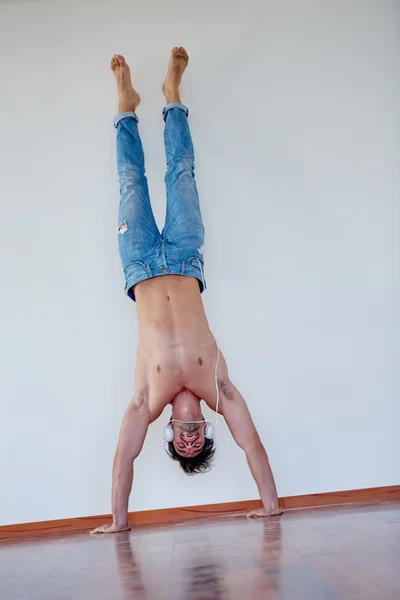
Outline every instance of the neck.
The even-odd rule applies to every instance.
[[[172,403],[172,420],[187,422],[194,422],[202,420],[202,416],[199,398],[190,392],[185,390],[176,396]]]

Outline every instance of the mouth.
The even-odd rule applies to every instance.
[[[182,436],[181,436],[184,441],[188,441],[191,442],[195,440],[199,437],[199,434],[193,433],[183,433]]]

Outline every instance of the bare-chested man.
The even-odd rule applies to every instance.
[[[128,518],[128,502],[133,480],[133,464],[141,451],[149,424],[156,420],[169,403],[172,407],[172,418],[163,431],[165,445],[171,457],[179,462],[184,471],[189,474],[203,472],[209,469],[214,454],[213,427],[203,421],[200,399],[223,416],[236,442],[244,451],[252,474],[257,484],[264,507],[249,514],[253,517],[281,515],[274,480],[266,452],[257,432],[244,399],[230,380],[226,363],[209,328],[201,297],[206,285],[204,277],[204,230],[194,175],[194,153],[188,122],[188,110],[181,102],[179,90],[181,79],[190,59],[182,47],[173,49],[163,89],[167,105],[163,112],[165,131],[167,208],[165,227],[160,235],[153,216],[145,173],[144,156],[138,130],[136,111],[140,98],[132,86],[129,67],[121,55],[112,57],[111,66],[116,78],[119,98],[119,113],[114,122],[117,132],[117,162],[121,193],[118,235],[120,253],[125,275],[127,295],[136,300],[140,340],[137,352],[135,393],[124,415],[113,467],[112,500],[113,523],[95,528],[94,533],[113,533],[129,529]]]

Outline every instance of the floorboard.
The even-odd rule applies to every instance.
[[[0,542],[0,598],[6,600],[113,600],[133,598],[139,600],[400,600],[400,501],[378,502],[285,511],[281,518],[249,520],[242,516],[206,518],[174,525],[140,527],[130,532],[109,536],[92,536],[85,534],[64,534],[38,538],[4,540]]]

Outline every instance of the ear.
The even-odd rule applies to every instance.
[[[164,441],[164,443],[169,443],[173,441],[174,437],[174,433],[172,429],[168,424],[167,426],[163,428],[162,436]]]
[[[215,427],[210,423],[206,423],[204,429],[204,434],[203,434],[206,439],[212,440],[214,439],[215,431]]]

